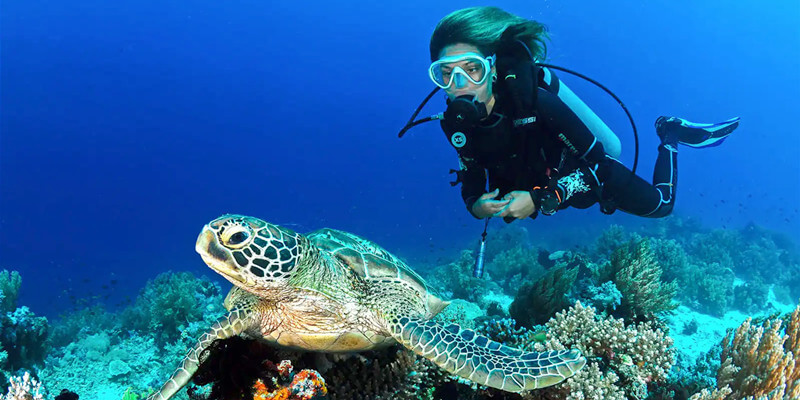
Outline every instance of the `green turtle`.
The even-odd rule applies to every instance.
[[[249,216],[225,215],[205,225],[198,238],[195,248],[207,265],[234,284],[223,303],[229,313],[200,338],[171,377],[151,399],[167,400],[188,383],[198,366],[198,356],[212,341],[240,334],[260,338],[284,347],[321,352],[353,352],[376,349],[398,343],[410,349],[451,373],[479,384],[511,392],[521,392],[556,384],[572,376],[587,363],[578,350],[527,352],[506,346],[454,324],[444,325],[430,320],[449,304],[435,295],[423,279],[402,261],[374,243],[351,233],[325,228],[306,235]]]

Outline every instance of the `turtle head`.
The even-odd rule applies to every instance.
[[[203,229],[196,242],[196,250],[208,266],[236,285],[250,292],[261,294],[265,291],[286,285],[288,279],[296,269],[304,255],[310,251],[311,245],[304,236],[293,231],[264,221],[257,218],[238,215],[225,215],[207,224]]]

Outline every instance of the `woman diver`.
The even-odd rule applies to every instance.
[[[738,117],[717,124],[698,124],[674,117],[659,117],[656,121],[656,132],[661,139],[652,184],[638,176],[616,159],[621,151],[620,141],[604,122],[546,67],[539,64],[545,57],[546,28],[540,23],[522,18],[495,7],[474,7],[456,11],[446,16],[437,24],[430,41],[430,79],[447,94],[447,110],[439,116],[441,127],[458,154],[460,165],[455,184],[460,181],[462,197],[470,213],[477,218],[502,217],[508,222],[544,214],[549,215],[568,207],[586,208],[598,202],[603,212],[610,213],[617,209],[639,216],[658,218],[669,214],[674,206],[677,177],[677,150],[679,144],[697,148],[718,145],[738,126]],[[402,132],[414,125],[410,122]]]

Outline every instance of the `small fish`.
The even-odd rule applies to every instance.
[[[547,332],[545,330],[541,330],[534,333],[533,337],[533,341],[541,343],[545,342],[547,338],[546,335]]]

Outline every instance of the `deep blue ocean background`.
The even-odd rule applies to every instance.
[[[470,5],[493,5],[542,22],[550,28],[549,62],[576,70],[604,83],[627,104],[640,130],[639,174],[650,179],[656,154],[653,121],[660,115],[674,115],[706,123],[741,115],[741,128],[721,147],[703,150],[681,149],[676,216],[697,218],[710,228],[738,229],[751,222],[800,239],[800,181],[797,124],[800,102],[800,4],[795,0],[769,2],[669,1],[508,1],[468,3],[408,1],[398,2],[258,2],[68,1],[11,0],[0,3],[0,267],[20,271],[23,279],[20,301],[39,315],[53,316],[96,300],[115,305],[135,296],[147,280],[168,269],[215,276],[194,252],[194,242],[203,224],[225,213],[249,214],[302,231],[331,227],[364,235],[414,263],[425,265],[474,245],[483,225],[467,213],[447,171],[458,166],[455,155],[435,123],[419,126],[399,140],[396,134],[433,85],[427,77],[429,37],[437,21],[452,10]],[[595,207],[522,222],[534,239],[555,249],[588,243],[612,223],[637,227],[656,222],[617,213],[607,217]],[[608,122],[623,142],[623,161],[631,165],[634,142],[626,116],[613,99],[596,87],[563,73],[558,75]],[[437,95],[422,115],[440,112],[445,102]]]

